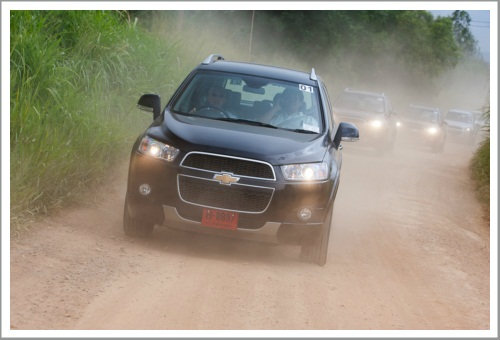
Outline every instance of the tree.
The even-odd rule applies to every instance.
[[[462,51],[466,54],[473,55],[477,53],[477,43],[469,29],[471,20],[470,15],[465,11],[455,10],[452,15],[453,29],[453,33],[456,41]]]

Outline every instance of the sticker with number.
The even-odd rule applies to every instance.
[[[313,93],[313,87],[311,86],[300,84],[299,85],[299,89],[302,91],[306,92]]]

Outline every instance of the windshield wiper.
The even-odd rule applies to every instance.
[[[301,133],[315,134],[319,134],[319,132],[314,131],[310,130],[300,129],[288,129],[282,128],[285,130]]]
[[[275,126],[270,124],[257,121],[242,119],[235,118],[231,118],[227,117],[229,118],[217,118],[214,120],[219,120],[233,122],[246,124],[251,125],[266,127],[271,128],[277,129],[279,128]]]

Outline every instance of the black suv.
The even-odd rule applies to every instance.
[[[335,114],[339,119],[349,121],[357,124],[363,136],[363,143],[359,144],[374,148],[380,154],[390,151],[394,148],[397,131],[397,122],[394,110],[388,96],[383,93],[379,93],[363,91],[347,88],[340,93],[333,104],[333,109]]]
[[[124,231],[129,236],[145,236],[150,234],[156,224],[188,230],[301,245],[301,257],[324,266],[326,260],[333,206],[339,183],[341,163],[341,141],[358,140],[358,129],[350,123],[336,123],[333,119],[325,85],[314,71],[307,73],[274,67],[238,62],[229,62],[219,55],[211,55],[189,74],[162,111],[159,96],[152,94],[144,94],[138,102],[139,108],[153,112],[154,121],[137,140],[132,148],[124,213]]]

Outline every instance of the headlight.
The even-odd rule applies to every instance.
[[[370,126],[374,128],[378,128],[377,129],[382,127],[383,125],[383,121],[379,120],[373,120],[369,122]]]
[[[396,122],[396,127],[401,127],[402,125],[403,124],[399,121]]]
[[[466,132],[470,132],[472,130],[470,128],[466,128],[465,130]]]
[[[315,181],[324,180],[328,178],[328,172],[329,168],[327,163],[324,162],[320,163],[296,164],[285,165],[281,166],[282,171],[284,176],[286,180],[307,181]]]
[[[427,133],[431,135],[434,135],[438,133],[439,131],[437,127],[430,127],[426,129]]]
[[[160,158],[170,162],[174,160],[178,154],[179,150],[167,144],[163,143],[151,138],[152,137],[145,136],[142,140],[139,146],[139,151],[144,154],[151,156],[155,158]]]

